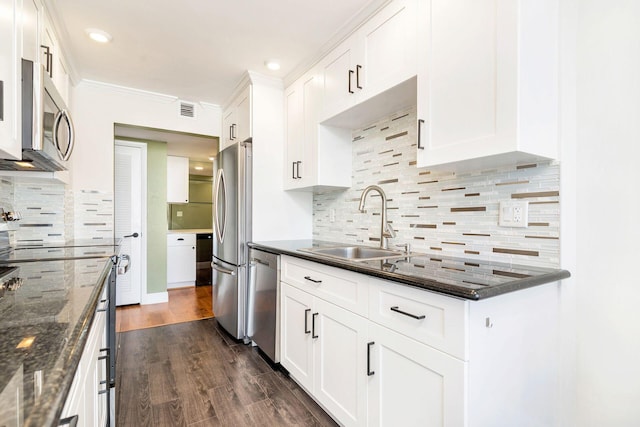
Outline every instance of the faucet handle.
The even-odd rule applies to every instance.
[[[387,222],[385,226],[385,230],[384,231],[383,236],[389,238],[395,238],[396,236],[395,230],[393,228],[391,224],[392,223]]]
[[[400,244],[394,245],[397,247],[404,248],[405,255],[410,253],[410,243],[406,243],[404,244]]]

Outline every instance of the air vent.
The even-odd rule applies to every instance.
[[[194,118],[195,116],[195,105],[193,104],[181,101],[180,104],[180,116],[185,117]]]

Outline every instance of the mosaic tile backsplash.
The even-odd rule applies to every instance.
[[[435,172],[416,168],[416,117],[415,108],[394,115],[353,133],[352,187],[344,191],[325,191],[314,194],[313,207],[313,237],[317,239],[374,246],[379,245],[380,229],[380,197],[373,191],[366,199],[367,213],[359,213],[358,206],[362,191],[369,185],[376,184],[383,188],[388,200],[388,219],[396,232],[396,237],[389,240],[389,247],[410,242],[412,251],[486,260],[551,267],[559,267],[559,227],[560,215],[559,194],[560,182],[559,165],[555,163],[530,164],[463,174]],[[498,227],[499,202],[515,199],[529,202],[528,228]],[[335,211],[335,221],[331,221],[331,210]]]
[[[113,238],[113,194],[87,190],[73,191],[64,184],[55,181],[1,177],[0,182],[0,207],[22,213],[22,219],[8,224],[11,244],[32,244],[58,242],[75,239]]]

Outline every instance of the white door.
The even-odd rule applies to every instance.
[[[370,338],[369,358],[370,369],[368,379],[368,426],[387,426],[387,425],[426,427],[465,426],[465,365],[463,361],[371,322],[369,326]]]
[[[344,426],[367,425],[367,403],[366,399],[367,383],[367,367],[366,363],[367,347],[367,319],[327,302],[320,298],[314,298],[311,327],[314,350],[314,397]]]
[[[312,312],[313,296],[282,282],[280,295],[281,301],[281,364],[289,371],[291,376],[300,384],[308,390],[312,392],[313,384],[313,356],[311,344],[312,336]]]
[[[146,242],[146,144],[139,143],[116,141],[115,151],[115,237],[122,239],[121,252],[130,256],[130,268],[128,272],[117,277],[116,305],[140,304],[141,300],[142,285],[146,267],[146,254],[144,250]]]

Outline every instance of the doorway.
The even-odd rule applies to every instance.
[[[208,136],[119,124],[114,124],[116,151],[122,150],[118,146],[146,146],[148,150],[146,163],[148,168],[143,174],[146,181],[147,193],[136,192],[138,199],[145,199],[148,204],[141,220],[145,239],[144,245],[149,262],[143,261],[139,263],[146,276],[141,281],[141,300],[119,308],[117,318],[121,320],[116,326],[119,331],[123,331],[201,319],[214,316],[211,310],[212,301],[211,285],[173,289],[167,289],[167,264],[172,261],[167,259],[167,233],[186,232],[211,233],[211,225],[204,226],[202,222],[193,222],[190,218],[196,218],[206,209],[211,209],[211,200],[208,208],[200,193],[210,193],[211,179],[206,174],[212,175],[213,159],[218,153],[218,138]],[[167,202],[167,156],[186,157],[189,161],[189,182],[195,187],[188,192],[194,196],[187,204],[178,205],[179,209],[174,209]],[[116,184],[116,201],[122,192],[124,199],[128,191],[119,189]],[[117,153],[115,158],[117,171],[122,157]]]

